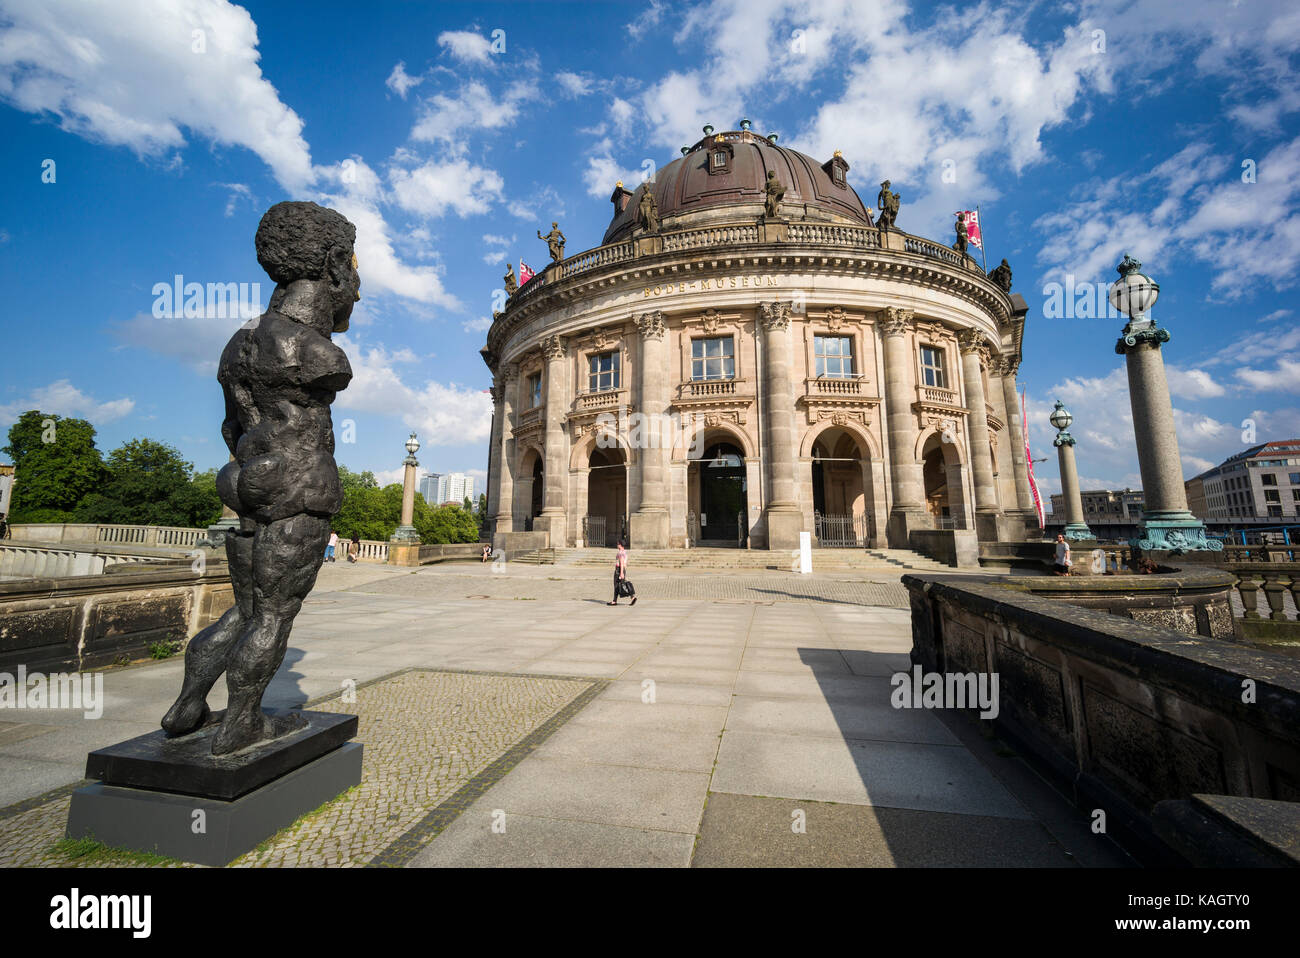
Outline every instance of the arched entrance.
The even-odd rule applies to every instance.
[[[923,481],[927,511],[934,520],[936,529],[965,529],[962,467],[953,443],[944,441],[939,434],[933,434],[926,439],[922,449]]]
[[[709,443],[700,458],[691,460],[688,480],[697,490],[698,510],[694,535],[700,545],[712,547],[743,547],[748,533],[748,495],[746,466],[743,451],[730,441]]]
[[[583,541],[587,547],[613,546],[620,540],[626,543],[627,501],[627,475],[626,460],[622,449],[617,447],[603,448],[598,446],[591,451],[588,461],[586,511],[583,521]]]
[[[823,547],[866,547],[874,536],[868,498],[869,477],[864,473],[864,456],[857,440],[844,429],[832,428],[819,435],[812,447],[812,487],[815,529],[819,544]]]
[[[533,520],[542,512],[544,483],[543,460],[540,450],[536,448],[528,448],[521,455],[515,481],[514,496],[514,515],[524,531],[533,531]]]

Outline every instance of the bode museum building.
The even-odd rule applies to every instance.
[[[821,162],[752,132],[744,120],[739,131],[706,135],[634,192],[615,186],[611,224],[597,247],[566,257],[563,236],[555,224],[547,237],[552,263],[519,287],[508,271],[506,308],[496,314],[482,353],[495,378],[487,497],[497,545],[511,548],[613,545],[620,537],[634,548],[705,546],[796,549],[801,531],[812,532],[814,545],[906,548],[916,530],[973,529],[980,540],[1021,538],[1034,510],[1026,470],[1016,381],[1026,310],[1005,264],[987,275],[966,252],[911,235],[895,226],[899,198],[883,183],[875,217],[847,182],[848,163],[838,154]]]

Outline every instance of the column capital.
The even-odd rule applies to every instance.
[[[759,308],[762,327],[767,331],[776,331],[788,328],[790,320],[791,304],[778,301],[771,302],[760,302]]]
[[[1162,343],[1170,342],[1171,336],[1168,330],[1157,326],[1150,320],[1148,325],[1136,328],[1132,323],[1126,325],[1122,335],[1117,341],[1115,349],[1117,354],[1125,354],[1140,345],[1149,345],[1158,349]]]
[[[1073,446],[1077,443],[1072,435],[1065,431],[1061,431],[1053,440],[1053,445],[1059,447],[1064,445]]]
[[[518,378],[519,370],[518,364],[513,363],[502,363],[498,369],[496,379],[499,386],[507,386]]]
[[[985,348],[985,338],[983,333],[978,330],[970,329],[960,331],[957,336],[959,349],[963,355],[980,351]]]
[[[994,370],[999,377],[1004,378],[1014,378],[1018,373],[1020,362],[1009,357],[1002,356],[995,360]]]
[[[555,361],[562,360],[565,355],[565,346],[563,338],[557,334],[543,339],[540,344],[540,348],[543,355],[547,361]]]
[[[651,312],[644,313],[634,318],[635,324],[643,340],[653,339],[662,341],[666,329],[664,316],[661,311],[656,310]]]
[[[882,316],[880,324],[886,336],[899,336],[904,335],[911,329],[915,312],[910,309],[891,307],[882,310]]]

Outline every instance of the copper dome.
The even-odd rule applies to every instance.
[[[834,172],[836,165],[846,172],[849,167],[838,155],[821,164],[807,155],[779,146],[749,130],[706,135],[683,156],[657,171],[654,183],[644,183],[633,192],[615,190],[616,207],[620,194],[625,204],[617,211],[603,238],[602,245],[630,236],[637,223],[637,211],[642,191],[652,188],[661,220],[693,212],[740,204],[763,205],[767,171],[773,170],[786,191],[782,204],[782,216],[793,220],[812,219],[824,221],[847,220],[872,226],[872,218],[845,176],[837,184]],[[727,154],[724,172],[710,172],[711,156],[719,149]]]

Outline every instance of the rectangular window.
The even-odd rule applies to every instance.
[[[1277,478],[1276,474],[1261,474],[1261,483],[1265,486],[1277,486]]]
[[[1265,502],[1275,503],[1280,502],[1280,491],[1271,489],[1264,491]]]
[[[853,368],[852,341],[850,337],[819,336],[814,336],[814,343],[816,374],[817,378],[852,378],[854,374]]]
[[[712,153],[712,164],[715,169],[724,169],[727,165],[727,153],[724,151],[716,151]]]
[[[1294,485],[1300,485],[1300,473],[1289,473],[1289,481]]]
[[[1293,500],[1300,503],[1300,489],[1293,489],[1292,492]]]
[[[1268,509],[1268,517],[1281,517],[1282,515],[1281,505],[1271,505],[1267,507]]]
[[[698,381],[730,379],[734,379],[734,353],[732,336],[692,340],[692,380]]]
[[[613,390],[620,388],[620,353],[616,350],[589,356],[589,392],[597,392]]]
[[[946,389],[947,387],[942,350],[929,346],[922,346],[920,350],[922,371],[922,384],[927,386]]]
[[[540,406],[542,403],[542,377],[540,373],[529,375],[527,382],[529,400],[529,408]]]

